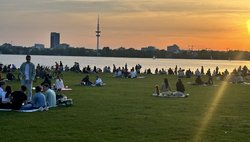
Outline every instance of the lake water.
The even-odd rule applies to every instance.
[[[198,68],[200,70],[202,65],[203,67],[204,65],[204,71],[205,71],[209,68],[210,68],[212,72],[216,67],[217,66],[219,67],[219,71],[223,71],[226,69],[231,72],[234,68],[238,68],[240,65],[242,66],[246,65],[249,69],[250,67],[250,61],[242,61],[236,60],[238,61],[220,60],[208,60],[186,59],[163,59],[141,58],[127,58],[105,57],[89,57],[83,56],[85,57],[75,56],[45,56],[33,55],[31,56],[31,60],[36,66],[39,62],[40,65],[49,66],[55,65],[56,60],[59,64],[59,61],[62,61],[63,65],[67,65],[71,68],[74,64],[74,62],[78,62],[79,63],[81,68],[85,66],[90,65],[91,69],[93,66],[97,66],[99,68],[103,69],[104,66],[110,66],[112,70],[113,64],[115,64],[117,68],[118,66],[123,67],[127,62],[128,68],[134,67],[137,63],[138,64],[142,65],[142,72],[146,69],[151,68],[152,73],[157,68],[161,69],[162,68],[166,69],[170,68],[174,69],[176,65],[184,69],[189,69],[189,68],[194,71]],[[0,54],[0,62],[4,64],[14,64],[19,68],[20,66],[25,60],[26,55],[6,55]]]

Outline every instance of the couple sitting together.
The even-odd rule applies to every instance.
[[[43,108],[52,107],[56,107],[56,93],[51,89],[50,89],[48,84],[45,84],[43,87],[43,88],[41,86],[36,86],[35,89],[35,95],[33,97],[31,102],[22,106],[21,109],[22,110],[27,110]],[[42,88],[44,92],[44,94],[40,91],[42,91]]]
[[[92,83],[89,79],[89,75],[86,75],[81,81],[81,85],[88,86],[103,86],[104,84],[102,80],[99,76],[96,76],[96,78],[95,83]]]
[[[186,97],[189,95],[184,93],[185,92],[185,88],[183,84],[181,79],[179,77],[176,84],[176,91],[174,92],[172,92],[170,85],[167,78],[165,78],[163,84],[162,83],[160,90],[159,87],[160,86],[156,85],[155,92],[153,95],[155,96],[170,97]]]

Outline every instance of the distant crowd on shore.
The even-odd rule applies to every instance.
[[[98,73],[112,73],[113,77],[120,78],[137,78],[139,74],[153,74],[151,69],[147,69],[143,72],[141,72],[142,65],[138,64],[133,67],[129,69],[127,63],[122,67],[117,67],[114,63],[112,70],[110,66],[106,66],[102,69],[98,68],[95,65],[92,69],[89,65],[80,69],[79,63],[75,62],[72,67],[64,66],[62,62],[55,62],[55,66],[49,67],[41,66],[40,64],[34,65],[31,61],[31,56],[27,54],[26,61],[19,68],[18,76],[16,77],[13,72],[17,70],[17,68],[14,64],[8,65],[0,64],[0,96],[1,100],[0,104],[0,108],[7,108],[16,110],[20,109],[25,110],[42,108],[51,107],[55,107],[58,103],[59,98],[63,97],[60,93],[64,88],[68,89],[64,85],[62,72],[72,71],[73,72],[87,74],[80,81],[80,85],[89,86],[103,86],[104,84],[102,79],[98,75]],[[193,75],[195,78],[195,82],[190,84],[195,85],[213,85],[213,77],[219,80],[228,81],[234,83],[244,83],[245,80],[250,80],[250,70],[245,66],[240,66],[236,68],[231,73],[227,70],[220,72],[218,65],[212,72],[209,68],[205,72],[203,66],[201,66],[200,71],[198,68],[194,71],[182,69],[176,65],[174,69],[170,68],[168,70],[155,68],[154,74],[173,75],[177,77],[176,87],[176,91],[172,91],[169,83],[167,78],[164,78],[164,83],[160,86],[156,84],[154,96],[173,97],[187,97],[188,95],[185,91],[184,85],[182,82],[182,78],[191,78]],[[8,85],[4,88],[5,82],[6,81],[18,80],[17,79],[21,81],[21,86],[19,91],[12,91],[12,87]],[[43,79],[42,83],[34,88],[36,93],[32,96],[33,82],[34,80],[35,82],[37,77]],[[96,74],[96,79],[94,82],[90,81],[89,76],[90,73]],[[207,77],[207,81],[203,81],[202,79],[203,75]],[[6,73],[6,78],[2,77],[2,73]],[[51,79],[55,79],[55,83],[53,85]]]
[[[215,69],[211,70],[210,68],[205,71],[204,67],[202,65],[199,70],[198,67],[194,72],[190,69],[184,69],[176,65],[175,68],[170,68],[166,69],[162,68],[161,69],[157,68],[153,72],[150,68],[146,69],[143,71],[141,71],[142,67],[140,64],[137,64],[133,67],[129,69],[127,63],[123,66],[119,66],[117,67],[114,63],[112,70],[110,66],[106,66],[102,69],[95,66],[94,65],[91,69],[90,65],[84,66],[81,70],[79,63],[74,61],[74,65],[71,67],[65,65],[65,67],[61,61],[59,63],[55,61],[55,65],[50,67],[46,66],[41,66],[39,63],[35,68],[35,74],[36,74],[34,79],[39,78],[45,79],[49,77],[54,77],[55,79],[57,75],[61,75],[62,72],[66,72],[69,71],[87,74],[94,73],[96,74],[101,72],[106,73],[112,73],[113,77],[124,78],[134,78],[138,77],[138,74],[152,74],[173,75],[177,76],[180,78],[189,78],[193,76],[197,77],[197,81],[199,81],[199,77],[205,76],[211,77],[215,76],[217,79],[222,80],[228,80],[233,83],[240,83],[250,79],[250,72],[247,66],[245,65],[234,69],[230,74],[226,68],[224,71],[220,71],[218,65]],[[17,68],[14,64],[5,65],[1,64],[0,65],[0,81],[4,78],[8,80],[16,80],[14,79],[22,80],[20,79],[21,77],[19,73],[16,77],[12,72],[18,69]],[[2,77],[2,73],[6,73],[6,77]]]

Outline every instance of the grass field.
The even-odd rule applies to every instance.
[[[250,86],[239,84],[232,84],[221,81],[215,81],[216,86],[195,86],[187,84],[187,82],[193,82],[194,78],[188,79],[184,78],[183,80],[186,90],[190,95],[188,98],[163,98],[150,96],[154,91],[154,87],[156,84],[160,85],[165,77],[169,79],[172,89],[175,90],[176,76],[158,75],[148,75],[143,79],[132,79],[112,78],[112,74],[99,74],[107,85],[103,87],[93,87],[75,86],[85,75],[78,73],[64,73],[64,84],[72,88],[73,91],[63,92],[69,97],[73,99],[74,103],[72,107],[59,107],[43,112],[26,113],[14,112],[0,112],[0,142],[7,142],[31,141],[42,142],[73,142],[77,141],[86,142],[173,142],[191,142],[202,141],[206,142],[225,141],[245,142],[250,140]],[[13,88],[18,89],[20,82],[8,82]],[[90,74],[90,79],[94,80],[96,74]],[[41,83],[40,79],[34,85]]]

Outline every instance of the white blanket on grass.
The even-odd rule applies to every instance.
[[[73,89],[71,88],[61,88],[61,91],[71,91]],[[35,90],[35,87],[33,87],[32,90]]]
[[[0,109],[0,111],[10,111],[23,112],[31,112],[44,111],[46,110],[47,112],[48,108],[40,108],[38,109],[24,110],[19,110],[5,109]]]
[[[165,92],[161,93],[158,95],[155,93],[152,94],[152,96],[161,97],[167,97],[180,98],[184,98],[189,96],[189,94],[185,94],[181,92],[176,91],[178,92],[174,92],[168,93],[170,92]]]

